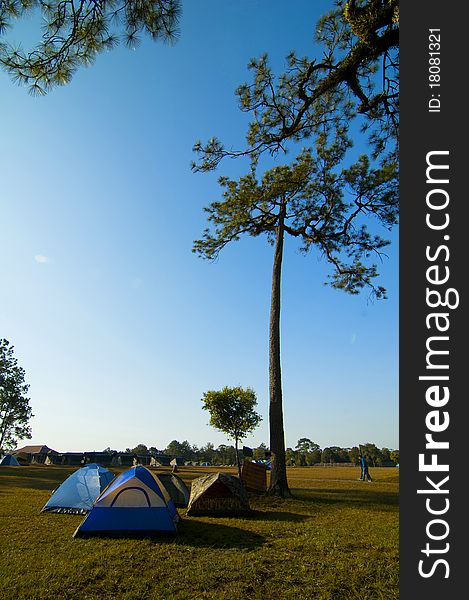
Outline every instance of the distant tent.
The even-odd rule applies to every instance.
[[[152,535],[156,533],[177,533],[176,524],[179,518],[176,508],[162,482],[145,467],[139,465],[130,468],[117,477],[104,491],[97,500],[88,515],[74,533],[74,537],[84,537],[96,535]]]
[[[0,466],[20,466],[20,464],[16,458],[14,456],[10,454],[6,454],[1,460],[0,462]]]
[[[150,465],[153,466],[160,467],[165,466],[169,466],[170,464],[171,459],[168,455],[157,454],[156,456],[152,456],[150,460]]]
[[[42,512],[53,512],[66,513],[85,514],[90,511],[95,501],[102,492],[114,478],[114,474],[107,469],[97,464],[92,463],[76,471],[67,478],[54,492],[42,510]]]
[[[184,466],[184,459],[181,457],[174,457],[170,462],[170,466]]]
[[[190,499],[186,515],[242,515],[249,514],[250,510],[248,496],[245,488],[242,482],[234,476],[219,472],[200,477],[192,482]]]
[[[50,454],[46,455],[44,462],[45,465],[62,465],[63,461],[63,455],[58,453],[56,454]]]
[[[133,466],[134,464],[134,455],[131,453],[120,453],[114,455],[111,462],[111,465],[116,466]]]
[[[190,494],[189,490],[182,479],[177,475],[173,473],[160,473],[158,476],[177,508],[184,508],[188,505]]]
[[[23,452],[15,452],[14,456],[22,467],[30,464],[30,455]]]

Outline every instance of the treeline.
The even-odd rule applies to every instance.
[[[287,448],[286,453],[287,466],[309,466],[317,464],[348,463],[358,465],[360,453],[364,455],[371,466],[391,466],[399,463],[399,450],[391,450],[387,448],[379,448],[374,444],[368,443],[350,448],[343,448],[336,446],[322,448],[314,442],[307,438],[301,438],[294,448]],[[158,449],[153,446],[148,447],[144,444],[139,444],[133,448],[126,448],[125,452],[140,455],[149,454],[156,457],[161,454],[173,457],[180,457],[189,462],[207,462],[213,465],[230,465],[236,463],[236,451],[233,445],[220,445],[216,448],[210,441],[203,446],[191,445],[187,440],[180,442],[173,439],[165,449]],[[270,452],[268,447],[263,443],[256,448],[245,449],[245,455],[252,455],[252,460],[262,460],[269,458]],[[103,452],[118,452],[107,447]]]

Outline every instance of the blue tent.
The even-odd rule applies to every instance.
[[[42,512],[47,512],[74,513],[84,514],[90,511],[95,501],[102,492],[114,478],[114,474],[107,469],[98,464],[92,463],[76,471],[65,480],[54,492],[42,510]]]
[[[7,454],[1,459],[0,464],[2,466],[20,466],[20,465],[16,458],[10,454]]]
[[[85,537],[95,535],[142,535],[146,536],[158,533],[177,533],[176,524],[179,518],[176,508],[167,491],[161,481],[145,467],[139,465],[130,468],[117,477],[106,489],[97,500],[88,515],[74,533],[74,537]]]

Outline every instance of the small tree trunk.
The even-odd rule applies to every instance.
[[[238,440],[239,439],[235,438],[235,443],[236,459],[238,471],[238,476],[240,480],[241,478],[241,466],[239,457],[238,446]]]
[[[0,427],[0,450],[3,446],[3,444],[6,434],[8,430],[8,423],[9,425],[8,419],[9,415],[7,411],[5,411],[5,414],[1,422]]]
[[[285,497],[291,496],[287,480],[285,454],[285,444],[283,418],[281,373],[280,350],[280,316],[281,294],[281,272],[283,253],[284,231],[284,224],[286,205],[281,203],[278,226],[276,232],[276,237],[272,276],[272,284],[269,339],[269,379],[270,401],[269,417],[270,431],[271,470],[269,494]]]

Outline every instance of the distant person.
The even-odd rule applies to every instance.
[[[369,472],[367,460],[366,460],[365,456],[360,456],[361,473],[360,480],[367,481],[372,481],[372,478]]]
[[[359,453],[358,458],[359,462],[361,471],[359,480],[363,480],[364,478],[364,464],[363,466],[364,457],[360,454]]]

